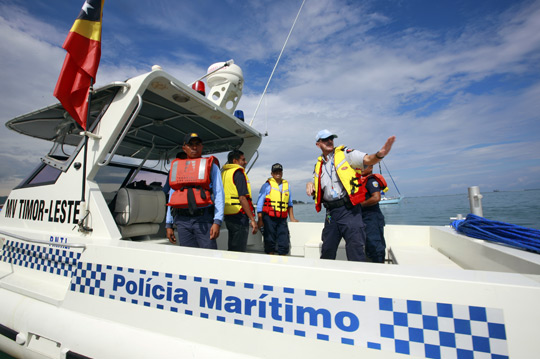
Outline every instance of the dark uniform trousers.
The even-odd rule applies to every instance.
[[[290,242],[287,222],[287,218],[281,218],[271,217],[265,213],[263,214],[264,232],[264,249],[266,254],[272,253],[276,253],[280,255],[285,255],[289,253]]]
[[[384,216],[380,211],[363,211],[362,215],[365,226],[366,234],[366,254],[374,263],[384,263],[386,246],[384,236],[384,227],[385,223]]]
[[[338,246],[343,237],[346,243],[346,252],[348,261],[366,261],[365,248],[365,227],[362,218],[361,206],[357,205],[349,209],[345,206],[331,209],[327,209],[324,228],[322,232],[322,240],[321,259],[335,259],[336,257]]]
[[[213,224],[214,208],[212,207],[208,207],[203,210],[201,215],[189,216],[177,214],[174,219],[177,228],[178,236],[177,240],[180,246],[205,248],[212,249],[217,249],[217,244],[216,240],[210,240],[210,229]]]
[[[235,215],[225,215],[225,221],[228,232],[228,251],[246,252],[249,233],[250,225],[249,217],[245,214],[239,214]]]

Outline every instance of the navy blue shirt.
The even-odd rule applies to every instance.
[[[366,182],[366,187],[367,191],[366,196],[366,200],[370,198],[371,197],[373,193],[382,191],[381,190],[380,185],[377,180],[373,177],[370,177]],[[380,211],[379,203],[376,204],[371,206],[362,207],[363,212]]]

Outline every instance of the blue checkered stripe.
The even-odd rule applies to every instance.
[[[444,358],[477,359],[481,358],[498,359],[508,358],[507,341],[503,314],[503,310],[476,306],[471,306],[384,298],[380,298],[379,302],[381,317],[380,331],[381,335],[381,349],[392,349],[399,353],[428,358]]]
[[[19,241],[8,240],[4,245],[0,254],[0,260],[11,264],[67,277],[71,277],[80,257],[81,253],[67,249],[61,248],[54,246],[42,246],[35,244],[19,242]]]
[[[104,266],[100,264],[79,262],[71,282],[70,289],[71,291],[93,295],[97,295],[103,297],[105,292],[101,287],[102,283],[106,278],[106,274],[104,271]]]

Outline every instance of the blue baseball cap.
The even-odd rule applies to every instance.
[[[335,134],[326,129],[322,129],[324,130],[319,131],[317,135],[316,136],[316,141],[318,141],[322,139],[326,139],[332,137],[332,138],[336,138],[339,137]]]

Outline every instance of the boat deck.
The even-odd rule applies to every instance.
[[[492,271],[497,272],[540,274],[540,256],[517,249],[468,237],[458,234],[450,227],[387,225],[385,229],[385,237],[387,244],[386,264],[430,268]],[[322,223],[299,222],[295,223],[290,222],[289,227],[291,238],[291,248],[290,257],[312,259],[320,259]],[[256,235],[249,234],[247,253],[264,254],[262,235],[259,231]],[[219,250],[227,250],[228,231],[224,225],[217,240]],[[340,244],[336,260],[346,261],[345,244],[344,239]],[[147,243],[171,245],[164,236],[142,241]]]

